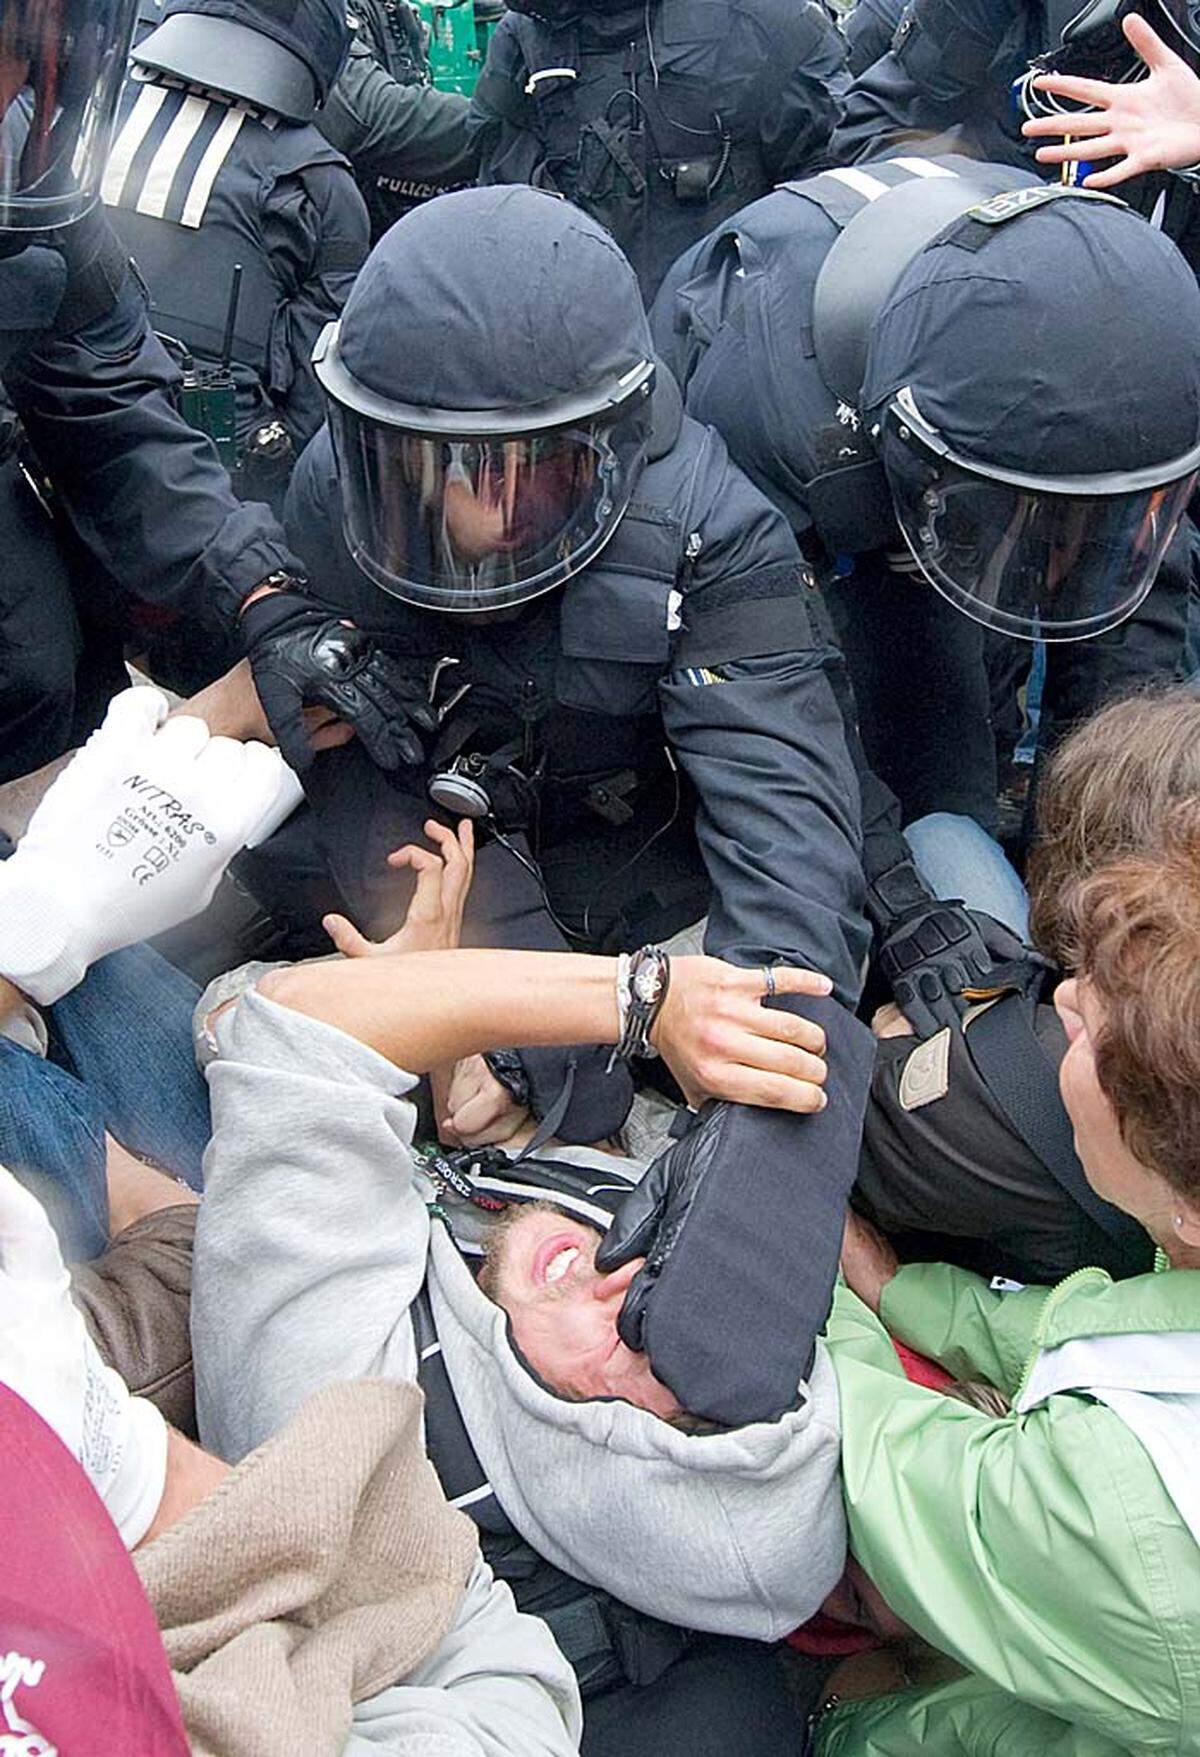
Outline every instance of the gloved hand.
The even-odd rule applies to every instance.
[[[728,1104],[710,1105],[700,1120],[681,1139],[674,1142],[653,1161],[637,1185],[624,1197],[596,1252],[595,1265],[601,1273],[611,1273],[636,1257],[645,1257],[645,1263],[631,1283],[617,1321],[619,1335],[628,1348],[644,1353],[647,1306],[657,1281],[684,1226],[701,1185],[714,1163],[719,1163],[721,1141],[734,1111]]]
[[[303,775],[315,756],[301,717],[305,705],[322,704],[353,727],[372,760],[384,771],[421,763],[425,754],[414,728],[431,733],[438,723],[420,684],[367,635],[299,592],[268,591],[242,611],[241,627],[260,701],[288,765]]]
[[[132,1397],[118,1373],[104,1365],[70,1296],[70,1284],[54,1232],[39,1202],[0,1166],[0,1379],[45,1420],[77,1459],[98,1492],[128,1548],[135,1548],[149,1528],[159,1507],[166,1482],[167,1428],[159,1411],[145,1399]]]
[[[264,745],[211,736],[201,720],[179,715],[164,725],[169,703],[157,689],[137,686],[113,699],[103,724],[52,785],[35,812],[15,854],[0,866],[0,972],[39,1004],[51,1004],[75,986],[96,959],[187,920],[207,905],[229,860],[238,852],[274,803],[285,774],[280,754]]]
[[[891,987],[897,1005],[919,1038],[928,1038],[947,1025],[957,1027],[966,1011],[975,1003],[1011,989],[1026,993],[1048,967],[1047,962],[1003,925],[982,912],[968,910],[960,900],[928,898],[897,922],[883,940],[878,951],[879,966]]]

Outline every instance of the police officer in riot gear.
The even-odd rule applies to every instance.
[[[97,203],[134,13],[75,0],[59,9],[35,0],[5,0],[0,15],[0,370],[18,422],[8,422],[0,478],[6,557],[0,580],[2,762],[5,779],[35,770],[92,727],[107,692],[122,685],[121,649],[140,604],[150,605],[157,630],[172,622],[187,635],[179,645],[190,667],[176,681],[192,688],[229,664],[240,607],[264,580],[293,587],[301,570],[267,508],[237,502],[210,443],[182,420],[174,404],[180,376],[149,327],[144,293]],[[364,638],[305,602],[283,639],[295,656],[295,690],[303,700],[329,696],[331,706],[371,741],[376,721],[366,694],[389,667]],[[95,676],[76,675],[76,660],[103,639]],[[259,631],[260,653],[279,644],[276,630]],[[300,762],[309,754],[304,740],[294,739],[291,754]]]
[[[846,80],[843,45],[822,7],[808,0],[626,0],[613,7],[591,0],[515,0],[496,29],[472,103],[471,117],[481,150],[480,182],[526,182],[563,193],[608,228],[631,260],[648,303],[675,256],[715,223],[786,176],[800,175],[823,160]]]
[[[1118,689],[1173,672],[1180,657],[1186,582],[1171,550],[1196,469],[1199,294],[1177,249],[1121,203],[1040,184],[1009,169],[946,159],[886,161],[785,186],[737,216],[676,264],[651,317],[656,343],[681,380],[689,410],[717,425],[739,463],[782,509],[813,559],[847,656],[868,756],[902,802],[906,821],[937,809],[964,812],[992,826],[995,776],[980,655],[981,627],[1050,643],[1044,725],[1077,720]]]
[[[150,290],[153,323],[191,356],[194,376],[211,379],[228,348],[236,399],[237,490],[246,499],[267,499],[280,511],[291,465],[322,419],[322,403],[311,369],[311,351],[320,329],[339,311],[369,248],[366,211],[346,161],[317,133],[312,121],[344,62],[349,36],[343,9],[331,0],[308,0],[284,11],[252,0],[170,0],[143,6],[143,19],[154,26],[137,47],[102,188],[114,229],[137,262]]]
[[[995,1023],[1037,999],[1044,973],[996,923],[928,896],[895,831],[935,810],[966,814],[991,828],[997,780],[982,643],[986,632],[1048,643],[1042,742],[1110,697],[1174,673],[1182,654],[1188,580],[1181,522],[1200,467],[1200,291],[1176,247],[1123,204],[991,166],[950,158],[887,160],[785,186],[741,213],[676,264],[651,315],[656,345],[681,379],[689,409],[718,426],[740,464],[786,514],[813,562],[846,655],[867,757],[885,785],[864,777],[866,867],[879,966],[915,1032],[926,1039],[1004,992],[1017,998],[972,1028],[979,1054]],[[1018,1030],[1018,1054],[996,1034],[999,1058],[1036,1070],[1045,1058]],[[1087,1188],[1069,1147],[1064,1177],[1084,1200]]]
[[[346,11],[352,34],[348,59],[316,123],[324,137],[350,158],[370,215],[372,242],[413,206],[440,193],[475,182],[479,156],[468,128],[468,99],[459,93],[436,90],[431,81],[427,39],[428,29],[410,0],[356,0]]]
[[[130,599],[150,601],[169,616],[185,610],[196,626],[195,645],[221,643],[219,605],[231,607],[266,573],[295,565],[273,520],[235,502],[211,448],[181,421],[170,400],[177,376],[148,328],[143,294],[96,203],[132,25],[132,7],[98,7],[82,0],[60,7],[10,0],[0,10],[0,362],[12,408],[5,422],[0,487],[6,565],[0,572],[0,777],[20,776],[54,757],[96,724],[107,695],[124,684],[120,642],[129,629]]]
[[[657,369],[633,272],[600,226],[567,204],[527,188],[460,192],[413,211],[377,245],[338,323],[320,342],[316,364],[331,414],[294,473],[286,523],[329,614],[345,613],[404,667],[409,687],[394,716],[400,759],[385,775],[354,745],[320,755],[306,780],[324,847],[352,914],[375,936],[395,925],[405,904],[386,853],[413,835],[436,802],[450,814],[476,813],[490,843],[481,850],[465,933],[478,944],[621,947],[664,936],[709,910],[708,947],[742,964],[791,959],[828,972],[836,986],[829,1041],[860,1031],[851,1014],[867,932],[859,913],[858,793],[830,680],[838,655],[811,634],[802,561],[783,520],[729,463],[719,436],[683,417],[670,375]],[[598,1140],[620,1127],[633,1089],[606,1053],[517,1049],[535,1111],[565,1139]],[[758,1147],[789,1156],[808,1177],[806,1118]],[[856,1129],[810,1175],[852,1179]],[[742,1360],[740,1394],[760,1403],[764,1392]],[[268,711],[275,680],[263,667],[258,684]],[[682,1262],[672,1277],[677,1292],[689,1284]]]

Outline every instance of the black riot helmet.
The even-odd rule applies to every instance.
[[[137,0],[0,0],[0,237],[51,231],[78,220],[97,200],[134,25]]]
[[[453,613],[494,612],[520,605],[562,584],[598,555],[624,515],[649,446],[656,380],[648,326],[634,272],[608,234],[579,209],[524,185],[460,191],[419,207],[385,233],[361,271],[339,321],[326,326],[314,353],[314,371],[324,391],[341,492],[344,536],[359,567],[383,590],[413,605]]]
[[[309,121],[325,102],[349,52],[350,30],[344,5],[337,0],[165,0],[160,23],[135,49],[132,59],[138,65],[235,98],[298,122]]]
[[[1088,106],[1035,88],[1033,81],[1040,75],[1054,73],[1117,83],[1131,83],[1145,78],[1149,71],[1124,36],[1122,21],[1135,11],[1152,25],[1170,48],[1183,58],[1194,72],[1200,72],[1200,37],[1187,0],[1090,0],[1079,10],[1066,5],[1061,21],[1055,17],[1053,5],[1047,11],[1053,39],[1048,49],[1034,60],[1016,83],[1017,100],[1028,118],[1080,111]]]
[[[893,188],[853,218],[831,253],[814,304],[814,341],[829,387],[859,409],[883,466],[900,530],[922,575],[960,610],[1000,632],[1031,639],[1072,640],[1100,634],[1130,616],[1147,594],[1200,472],[1200,288],[1176,246],[1116,198],[1032,181],[930,224],[932,178]],[[886,273],[876,269],[877,303],[858,308],[857,328],[833,323],[831,313],[854,303],[846,276],[873,245],[876,258],[895,257]],[[897,214],[914,204],[925,233],[897,252]]]

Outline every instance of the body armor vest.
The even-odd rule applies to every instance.
[[[596,218],[611,232],[636,269],[648,304],[667,268],[700,234],[769,188],[756,140],[757,119],[723,109],[721,90],[674,67],[671,46],[661,40],[663,8],[651,8],[646,23],[639,17],[624,43],[610,34],[594,41],[586,20],[556,29],[525,15],[509,14],[526,69],[523,115],[530,118],[544,150],[542,180]],[[515,94],[496,95],[498,108],[510,107]]]
[[[294,294],[271,257],[262,233],[261,195],[279,181],[317,164],[344,164],[346,160],[309,125],[293,123],[216,95],[200,96],[174,84],[129,80],[123,95],[119,127],[103,181],[102,196],[124,245],[136,259],[149,285],[154,327],[180,341],[198,361],[215,362],[220,358],[235,264],[243,268],[232,347],[233,362],[254,372],[268,391],[272,382],[271,347],[278,312]],[[332,252],[326,269],[358,265],[333,260]]]

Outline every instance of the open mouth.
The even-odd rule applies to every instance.
[[[580,1253],[580,1245],[572,1235],[558,1234],[544,1241],[537,1250],[531,1267],[534,1284],[540,1286],[553,1285],[562,1281]]]

